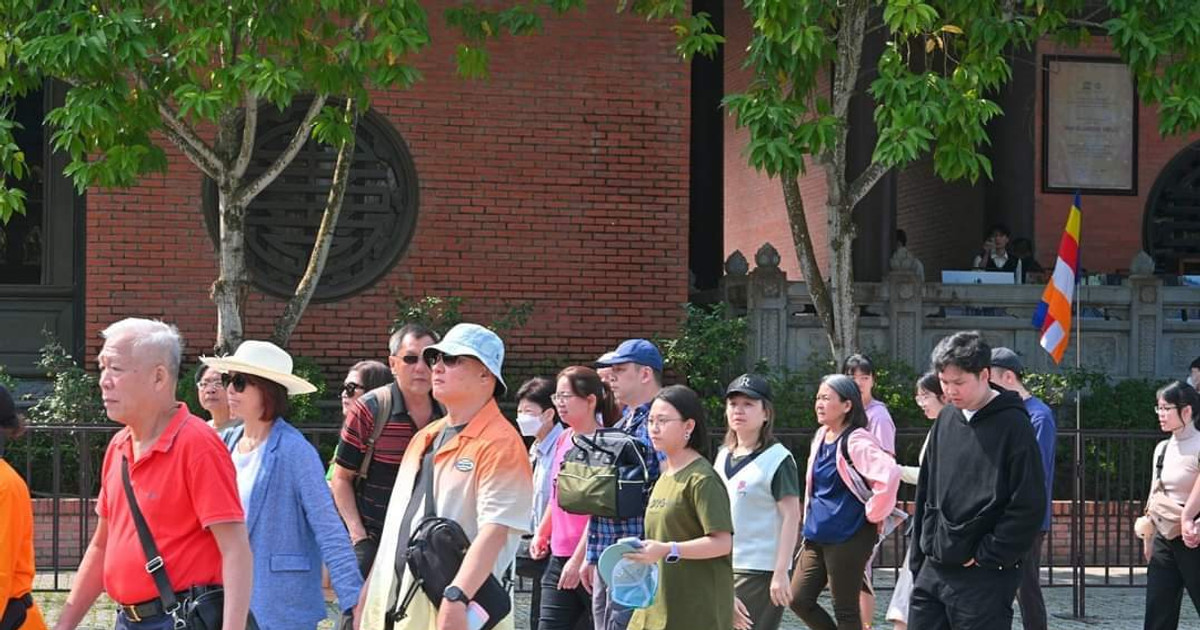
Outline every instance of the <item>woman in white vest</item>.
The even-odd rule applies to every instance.
[[[745,374],[730,382],[725,395],[728,430],[716,459],[716,469],[727,488],[734,522],[733,559],[737,610],[753,624],[754,630],[776,630],[780,625],[784,608],[789,604],[791,595],[789,571],[796,544],[800,519],[800,491],[798,466],[791,452],[771,436],[774,415],[769,384],[761,375]]]

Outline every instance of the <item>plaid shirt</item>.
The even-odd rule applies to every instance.
[[[641,539],[644,535],[644,520],[642,516],[624,519],[596,516],[592,516],[589,520],[587,534],[586,563],[596,564],[603,550],[621,538],[633,536]],[[653,484],[659,478],[661,454],[655,451],[649,437],[647,422],[651,403],[648,402],[636,408],[626,407],[622,418],[616,426],[625,432],[637,438],[644,444],[647,453],[653,454],[646,461],[651,484],[647,486],[645,497],[648,497]]]

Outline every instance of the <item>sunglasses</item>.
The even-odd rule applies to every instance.
[[[364,385],[352,382],[345,382],[341,389],[342,395],[346,397],[353,397],[357,390],[367,391]]]
[[[408,365],[415,365],[421,361],[421,356],[414,354],[409,354],[401,356],[392,355],[396,358],[400,360],[404,363]]]
[[[228,387],[232,385],[236,393],[243,393],[247,385],[250,384],[250,380],[244,375],[240,373],[228,373],[222,375],[221,379],[223,386]]]
[[[438,352],[430,352],[425,354],[425,362],[431,369],[436,366],[438,362],[442,363],[448,368],[452,368],[459,364],[461,360],[466,357],[451,355]]]

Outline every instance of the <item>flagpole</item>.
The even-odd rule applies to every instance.
[[[1082,237],[1082,222],[1080,222],[1080,233],[1077,239],[1078,248],[1075,283],[1075,305],[1076,359],[1075,363],[1076,373],[1075,411],[1076,415],[1075,464],[1075,507],[1074,511],[1075,529],[1078,542],[1076,563],[1078,584],[1076,591],[1075,618],[1080,619],[1086,618],[1086,573],[1083,531],[1085,518],[1083,513],[1084,475],[1083,441],[1081,405],[1081,383],[1079,377],[1082,365],[1082,310],[1083,294]],[[1080,210],[1082,205],[1077,191],[1076,201]]]

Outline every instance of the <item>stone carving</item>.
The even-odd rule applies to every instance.
[[[899,246],[889,260],[889,266],[892,271],[911,271],[918,274],[919,276],[923,276],[923,263],[904,246]]]
[[[1085,334],[1083,339],[1082,360],[1087,366],[1101,370],[1106,370],[1113,366],[1118,364],[1118,354],[1117,341],[1114,337],[1089,335]]]
[[[1152,275],[1154,272],[1155,264],[1153,259],[1146,251],[1142,250],[1135,255],[1130,264],[1130,270],[1132,275]]]
[[[1144,375],[1154,374],[1156,370],[1154,364],[1156,352],[1157,336],[1155,328],[1155,317],[1151,315],[1144,315],[1139,318],[1139,325],[1138,334],[1139,338],[1138,357],[1138,371]]]
[[[1147,304],[1153,304],[1157,298],[1157,290],[1155,286],[1147,285],[1140,288],[1139,293],[1139,298],[1142,303]]]
[[[1187,370],[1187,366],[1198,356],[1200,356],[1200,338],[1180,338],[1175,340],[1171,343],[1170,360],[1169,368],[1181,374],[1185,374]]]
[[[781,261],[781,256],[771,243],[765,242],[755,254],[755,259],[757,267],[765,267],[778,268]]]
[[[724,264],[724,269],[727,275],[734,276],[745,276],[749,271],[749,266],[747,260],[740,250],[735,250],[726,260]]]

